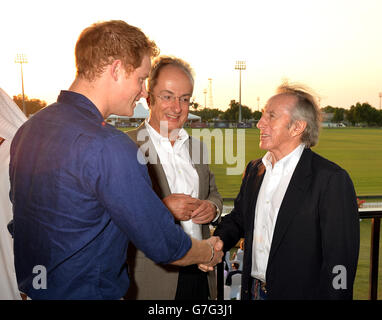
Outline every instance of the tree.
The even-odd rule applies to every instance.
[[[341,108],[335,108],[332,120],[332,122],[338,123],[343,121],[344,119],[345,113],[345,109]]]
[[[202,121],[209,121],[216,118],[219,118],[222,113],[224,112],[218,109],[202,108],[204,109],[192,111],[192,113],[201,117],[202,119]]]
[[[379,118],[378,125],[381,126],[382,126],[382,110],[378,110],[378,120]]]
[[[191,102],[190,106],[195,110],[197,110],[198,106],[199,108],[199,103],[192,101],[194,102]]]
[[[353,104],[347,112],[346,110],[346,116],[348,120],[349,121],[354,125],[357,123],[365,123],[369,126],[380,125],[382,125],[382,112],[381,112],[374,108],[368,103],[363,103],[357,102],[355,106]]]
[[[239,103],[234,100],[231,100],[229,109],[226,110],[222,116],[223,119],[230,121],[238,121],[239,115]],[[252,117],[252,113],[249,107],[242,105],[242,120],[250,120]]]
[[[30,115],[35,113],[48,105],[45,101],[37,99],[29,99],[26,95],[24,101],[25,102],[26,114],[27,118]],[[13,101],[18,105],[22,112],[23,110],[23,102],[22,95],[20,94],[16,96],[13,96]]]
[[[258,111],[254,111],[253,114],[253,119],[256,120],[260,120],[261,116],[262,116],[262,112]]]
[[[346,111],[345,114],[348,121],[354,126],[357,122],[357,120],[355,116],[355,107],[356,106],[352,105],[349,110]]]
[[[334,113],[337,108],[333,107],[329,105],[321,109],[324,113]]]

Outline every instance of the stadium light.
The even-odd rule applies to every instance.
[[[239,123],[242,122],[242,117],[241,94],[241,72],[242,70],[246,70],[246,62],[244,61],[236,61],[235,70],[239,70],[239,75],[240,73],[239,80],[240,78],[239,87],[239,121],[238,121]]]
[[[26,58],[25,54],[17,54],[15,59],[15,63],[20,63],[21,68],[21,72],[22,90],[22,101],[23,111],[26,116],[27,116],[27,114],[25,104],[24,88],[23,75],[23,69],[22,67],[23,63],[27,63],[28,62]]]

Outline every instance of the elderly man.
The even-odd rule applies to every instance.
[[[222,253],[217,251],[222,244],[215,238],[204,240],[191,239],[174,221],[171,214],[153,191],[146,167],[140,165],[137,160],[137,147],[127,136],[103,121],[111,114],[132,116],[137,100],[147,96],[145,82],[151,67],[151,58],[157,54],[157,47],[139,29],[121,21],[109,21],[94,24],[82,32],[77,42],[75,51],[76,57],[77,75],[69,91],[62,91],[57,102],[37,113],[18,130],[12,143],[10,168],[11,186],[11,199],[14,206],[14,232],[15,264],[19,289],[33,299],[119,299],[126,294],[129,284],[126,263],[127,245],[131,241],[151,259],[158,263],[187,265],[207,261],[211,266],[221,260]]]
[[[351,299],[359,249],[359,223],[356,197],[352,181],[344,169],[313,152],[309,149],[317,143],[320,125],[320,111],[312,95],[302,87],[282,84],[276,95],[267,102],[257,126],[260,131],[260,148],[268,151],[262,159],[254,160],[249,163],[245,172],[240,190],[231,213],[223,218],[215,232],[224,241],[224,250],[231,248],[242,236],[245,240],[244,262],[241,299]]]
[[[179,58],[162,56],[158,58],[154,63],[148,79],[150,116],[138,129],[128,132],[129,136],[133,139],[147,156],[149,172],[155,191],[174,216],[175,221],[181,224],[184,230],[190,235],[199,239],[210,237],[209,223],[217,220],[222,209],[222,199],[215,184],[214,176],[210,170],[208,164],[203,164],[203,146],[198,140],[191,138],[183,128],[188,116],[190,101],[193,91],[194,80],[190,66]],[[216,276],[213,270],[209,272],[208,276],[195,265],[179,268],[157,265],[147,259],[142,252],[138,251],[136,259],[130,262],[134,269],[134,278],[137,289],[136,295],[130,294],[130,298],[145,299],[175,299],[183,300],[216,298]]]

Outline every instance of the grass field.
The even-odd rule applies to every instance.
[[[321,131],[319,144],[312,149],[322,156],[338,164],[348,172],[354,184],[357,195],[382,195],[382,129],[356,128],[325,128]],[[360,253],[354,292],[354,298],[358,300],[368,299],[369,281],[370,245],[370,241],[371,223],[370,219],[364,219],[360,222],[361,230],[361,236]],[[235,198],[239,190],[241,182],[241,175],[226,175],[226,168],[229,167],[226,163],[220,164],[215,164],[215,146],[214,139],[212,139],[211,156],[211,169],[214,173],[219,191],[224,198]],[[258,158],[263,156],[265,152],[258,148],[259,138],[259,130],[255,129],[245,129],[245,166],[250,160]],[[381,237],[379,272],[379,299],[382,299],[382,232]],[[236,153],[236,130],[234,130],[234,147],[233,149]],[[190,135],[192,133],[192,129],[187,129]]]
[[[360,250],[357,271],[354,288],[354,299],[359,300],[367,300],[369,295],[369,277],[370,255],[370,245],[371,223],[371,219],[363,219],[360,223]],[[382,233],[380,239],[379,262],[378,295],[378,299],[382,301]]]

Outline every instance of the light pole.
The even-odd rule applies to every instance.
[[[241,72],[242,70],[246,70],[246,62],[244,61],[236,61],[235,70],[239,70],[239,105],[239,123],[242,122],[242,112],[241,107],[242,109],[241,102]]]
[[[381,111],[381,106],[382,92],[379,92],[379,108]]]
[[[205,108],[207,108],[207,103],[206,105],[207,102],[206,101],[207,89],[204,89],[203,91],[204,95],[204,99],[205,103],[204,104]]]
[[[23,69],[22,67],[23,63],[27,63],[28,62],[26,58],[25,54],[17,54],[15,59],[15,63],[20,63],[21,68],[21,72],[22,90],[22,99],[23,111],[26,116],[27,114],[25,104],[24,88],[23,75]]]

